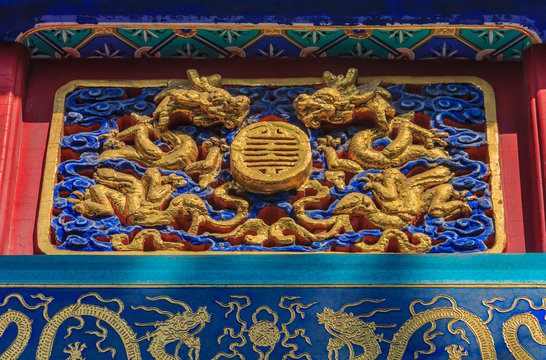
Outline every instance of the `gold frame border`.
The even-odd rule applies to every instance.
[[[51,212],[57,168],[60,153],[59,149],[63,128],[66,96],[80,86],[93,87],[163,87],[178,83],[188,82],[182,79],[163,79],[161,80],[73,80],[58,89],[55,95],[53,113],[46,153],[37,225],[38,248],[45,254],[86,255],[152,255],[148,252],[139,251],[107,252],[83,252],[57,249],[50,241],[50,230]],[[472,76],[448,76],[444,77],[434,76],[376,76],[374,77],[358,77],[358,83],[363,83],[378,79],[387,82],[401,84],[433,84],[450,82],[455,83],[469,83],[479,88],[484,93],[484,105],[486,121],[486,134],[488,143],[489,165],[491,173],[491,196],[495,226],[495,244],[485,253],[501,253],[506,245],[506,240],[503,196],[501,186],[499,152],[498,130],[494,90],[488,82],[478,77]],[[261,78],[245,79],[223,78],[222,85],[261,86],[294,86],[317,85],[322,84],[322,77],[303,77],[301,78]],[[281,254],[278,252],[245,252],[241,251],[227,252],[199,252],[164,250],[156,250],[153,255],[228,255],[241,254],[264,255]],[[315,254],[323,254],[326,252],[284,252],[282,254],[306,255]],[[339,255],[368,255],[365,253],[328,253]]]
[[[434,23],[430,24],[420,24],[366,25],[341,26],[337,25],[316,25],[309,23],[286,25],[263,23],[254,24],[248,23],[168,23],[161,24],[155,23],[114,23],[85,24],[67,23],[52,23],[36,24],[35,27],[17,36],[16,41],[22,43],[30,36],[35,33],[44,30],[63,29],[96,29],[115,28],[138,29],[142,28],[159,29],[188,29],[192,30],[207,29],[254,30],[259,30],[272,31],[274,34],[279,31],[292,30],[385,30],[395,29],[414,30],[428,29],[432,30],[443,29],[484,29],[507,30],[517,30],[529,37],[534,44],[543,42],[535,31],[529,29],[522,25],[510,23],[500,24],[485,24],[475,25]]]

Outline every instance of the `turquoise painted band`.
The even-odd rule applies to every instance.
[[[338,285],[342,286],[372,284],[462,284],[529,284],[546,284],[546,254],[445,255],[394,255],[387,254],[373,255],[328,254],[280,255],[246,255],[124,256],[120,257],[72,256],[0,256],[0,285],[31,284],[68,285],[72,284],[93,285],[183,285],[241,285],[252,284],[273,285]]]

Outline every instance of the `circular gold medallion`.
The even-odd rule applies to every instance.
[[[284,191],[298,187],[306,181],[312,172],[312,158],[309,138],[304,132],[294,125],[283,122],[258,122],[242,129],[237,135],[231,145],[231,173],[235,180],[250,191],[267,194]]]

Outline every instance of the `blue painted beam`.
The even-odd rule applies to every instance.
[[[546,284],[546,254],[448,255],[381,255],[328,254],[242,255],[140,256],[0,256],[0,284],[163,284],[206,284],[210,285],[259,284],[345,284],[470,284],[474,283],[485,284]]]
[[[214,23],[221,22],[234,23],[276,23],[283,24],[304,23],[346,25],[380,25],[398,23],[422,24],[439,22],[455,24],[512,23],[520,24],[534,30],[544,39],[546,32],[546,12],[543,0],[509,1],[484,0],[480,1],[465,0],[455,1],[405,1],[401,0],[379,1],[347,0],[341,4],[328,0],[272,1],[239,0],[229,1],[217,0],[187,1],[158,0],[154,1],[135,0],[128,2],[97,0],[73,1],[45,0],[41,1],[27,0],[0,0],[0,39],[13,41],[18,34],[26,31],[38,23],[51,22],[74,22],[82,24],[92,24],[102,22],[128,22],[163,23],[167,22]]]

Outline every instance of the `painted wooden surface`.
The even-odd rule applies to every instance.
[[[516,1],[433,1],[364,1],[356,0],[344,1],[342,5],[335,2],[324,0],[316,1],[265,1],[259,2],[247,0],[223,1],[217,0],[195,1],[133,1],[129,3],[108,1],[63,1],[45,0],[39,1],[23,0],[5,0],[0,3],[0,38],[11,42],[21,33],[33,27],[36,23],[55,22],[69,22],[83,24],[95,24],[100,22],[161,23],[268,23],[287,24],[302,23],[342,25],[383,25],[397,23],[428,24],[433,23],[466,24],[503,23],[517,23],[535,31],[544,39],[546,27],[546,14],[543,1],[538,0]]]
[[[520,121],[527,116],[524,94],[523,76],[524,70],[521,63],[477,63],[470,67],[462,61],[423,62],[389,62],[348,59],[341,61],[316,59],[226,59],[222,61],[221,73],[223,77],[249,77],[318,76],[326,69],[338,73],[344,73],[349,66],[358,68],[362,76],[392,75],[437,76],[447,75],[478,76],[489,82],[495,90],[499,127],[502,183],[506,207],[506,232],[509,239],[508,252],[524,252],[526,248],[525,241],[535,242],[535,222],[523,221],[536,212],[529,200],[533,193],[528,185],[535,177],[536,169],[529,161],[532,149],[527,146],[528,123]],[[27,254],[31,254],[35,238],[35,227],[44,155],[55,90],[69,81],[79,79],[138,79],[185,78],[186,69],[195,68],[202,74],[218,73],[218,62],[204,60],[164,59],[139,59],[115,60],[83,60],[76,62],[43,61],[33,60],[30,69],[21,148],[16,192],[18,200],[14,209],[10,238]],[[502,171],[515,168],[519,171]]]
[[[314,254],[309,256],[303,255],[247,255],[243,256],[217,255],[171,256],[129,256],[125,257],[79,256],[0,256],[0,284],[155,284],[327,284],[349,285],[355,284],[453,284],[491,283],[496,284],[546,284],[546,269],[543,265],[546,260],[546,254],[459,255],[455,256],[435,255],[374,255]]]
[[[9,253],[15,248],[10,248],[9,237],[11,217],[15,199],[15,189],[17,181],[17,165],[21,141],[23,107],[26,84],[28,60],[28,54],[25,49],[17,44],[0,43],[0,215],[0,236],[7,241],[0,242],[0,253]]]

